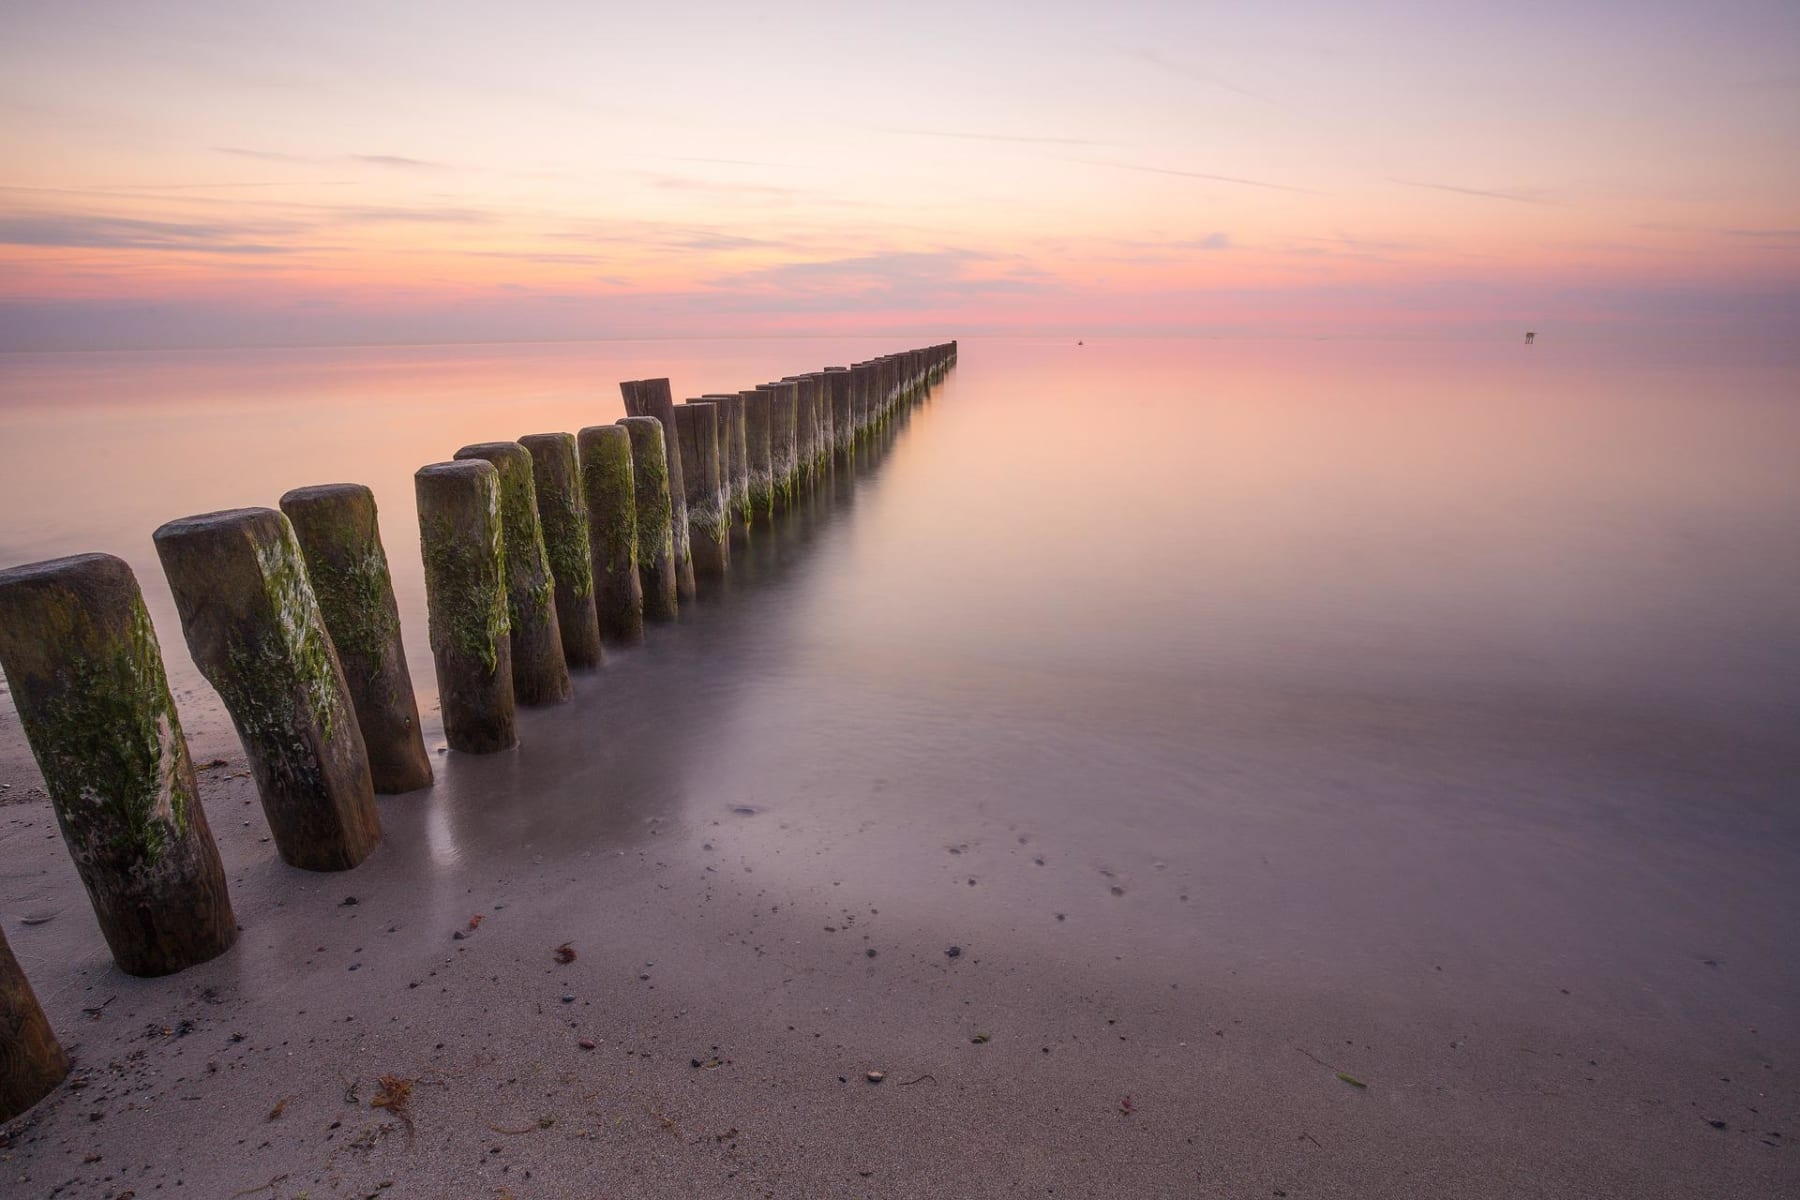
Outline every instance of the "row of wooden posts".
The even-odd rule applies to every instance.
[[[448,747],[478,754],[515,746],[515,707],[569,699],[571,669],[600,667],[607,646],[642,641],[645,621],[669,621],[710,582],[728,574],[733,536],[781,514],[950,370],[957,348],[952,342],[675,405],[666,378],[621,383],[627,415],[615,424],[470,446],[414,475],[433,655]],[[195,663],[224,700],[248,757],[279,857],[291,866],[324,871],[356,867],[382,839],[373,793],[407,793],[432,783],[372,492],[348,483],[293,490],[274,508],[239,509],[170,521],[152,535]],[[239,931],[152,625],[130,566],[112,555],[84,554],[0,571],[0,660],[65,840],[117,965],[133,975],[162,976],[215,957],[233,944]],[[0,931],[0,1122],[27,1110],[66,1076],[68,1061]]]

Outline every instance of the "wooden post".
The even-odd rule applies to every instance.
[[[554,586],[537,511],[532,456],[517,442],[494,442],[464,446],[453,455],[456,460],[482,459],[491,463],[497,471],[509,612],[511,663],[515,703],[529,707],[565,702],[572,694],[554,599]]]
[[[793,386],[795,401],[794,489],[796,497],[803,496],[810,491],[816,478],[816,464],[818,424],[816,396],[816,382],[812,376],[797,376],[782,381]]]
[[[748,526],[750,521],[748,444],[744,396],[740,393],[727,394],[711,394],[701,397],[702,402],[714,403],[718,410],[721,468],[727,516],[735,530]]]
[[[832,431],[832,447],[834,459],[841,461],[854,455],[853,375],[849,369],[839,367],[827,369],[826,377],[830,400]]]
[[[744,403],[748,471],[747,490],[752,520],[773,518],[775,506],[771,431],[773,396],[761,388],[741,393]]]
[[[0,1125],[21,1115],[54,1090],[68,1074],[70,1064],[14,954],[0,930]]]
[[[20,722],[43,776],[59,826],[116,963],[130,975],[161,976],[210,959],[232,946],[238,933],[223,869],[201,804],[194,770],[165,674],[160,649],[134,576],[126,562],[109,555],[85,554],[0,571],[0,657]]]
[[[678,596],[682,600],[692,600],[696,593],[696,587],[687,514],[685,477],[676,434],[673,399],[668,378],[661,378],[621,383],[627,414],[633,416],[653,416],[663,424],[667,446],[667,467],[672,507],[672,527],[674,532]]]
[[[498,474],[492,464],[478,459],[431,464],[414,474],[429,617],[430,635],[447,743],[453,751],[489,753],[517,745]]]
[[[816,407],[819,435],[817,446],[818,469],[822,472],[829,472],[834,462],[836,454],[835,416],[833,399],[834,371],[828,369],[815,374],[817,393]]]
[[[245,508],[189,517],[163,524],[152,536],[180,614],[184,635],[196,664],[225,702],[249,759],[280,858],[291,866],[322,872],[356,867],[381,842],[381,832],[366,749],[335,649],[323,622],[291,524],[279,511],[265,508]]]
[[[793,505],[796,491],[797,456],[797,388],[792,382],[764,385],[771,398],[770,408],[771,479],[774,496],[774,509],[784,512]]]
[[[676,421],[686,475],[688,516],[696,571],[700,576],[723,577],[729,568],[729,521],[725,508],[725,491],[720,478],[717,407],[708,403],[688,403],[676,408]]]
[[[596,600],[602,638],[616,644],[635,644],[643,641],[644,604],[638,557],[638,516],[631,432],[618,424],[583,428],[578,436],[582,469],[582,485],[589,523],[589,548],[596,584]]]
[[[627,431],[630,441],[634,485],[637,558],[644,620],[656,622],[676,621],[679,612],[665,434],[661,422],[650,416],[620,418],[617,424]]]
[[[554,600],[564,659],[569,668],[598,668],[603,662],[590,553],[587,511],[582,491],[576,441],[572,434],[558,432],[523,436],[518,442],[531,454],[538,515],[554,589]]]
[[[372,491],[360,484],[332,484],[295,489],[281,496],[280,507],[294,528],[325,626],[337,653],[369,759],[371,776],[376,793],[398,794],[430,786],[434,776],[423,740],[415,696],[401,640],[401,626]]]
[[[873,368],[871,363],[857,363],[851,368],[852,378],[854,417],[854,436],[859,441],[865,437],[872,423],[872,403],[873,391],[872,376]]]

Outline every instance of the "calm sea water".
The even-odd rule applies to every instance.
[[[1777,1023],[1799,995],[1800,779],[1800,369],[1697,351],[1381,343],[965,341],[960,365],[880,457],[834,484],[835,498],[760,540],[731,589],[581,683],[577,704],[528,716],[517,755],[446,760],[426,833],[445,864],[502,840],[563,849],[629,835],[639,819],[698,820],[733,802],[776,808],[813,829],[817,853],[786,858],[794,885],[851,863],[867,888],[930,909],[913,857],[855,835],[882,822],[927,842],[1034,837],[1135,888],[1163,882],[1204,915],[1205,938],[1167,921],[1095,934],[1372,988],[1423,953],[1482,940],[1465,980],[1494,994],[1567,976],[1571,962],[1607,962],[1592,982],[1627,1009],[1704,958],[1757,964],[1733,977],[1743,1011]],[[185,708],[204,705],[149,539],[163,519],[275,499],[295,485],[357,480],[375,489],[431,745],[438,736],[410,474],[467,443],[611,421],[621,414],[617,380],[668,374],[679,398],[899,349],[902,342],[792,340],[0,357],[0,564],[103,549],[136,567]]]

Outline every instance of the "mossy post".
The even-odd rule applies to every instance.
[[[69,1073],[70,1064],[4,935],[0,931],[0,1124],[21,1115],[54,1090]]]
[[[226,704],[247,755],[279,855],[289,866],[331,872],[355,867],[381,842],[381,832],[367,754],[337,654],[327,631],[289,520],[273,508],[244,508],[169,521],[154,532],[153,540],[172,591],[192,658]]]
[[[654,622],[676,621],[679,609],[674,556],[671,498],[669,492],[666,439],[661,422],[650,416],[622,417],[616,424],[627,431],[630,441],[635,500],[637,563],[644,620]]]
[[[866,434],[871,424],[872,376],[872,365],[867,362],[856,364],[851,368],[853,412],[853,439],[860,441]]]
[[[834,371],[828,370],[815,373],[819,438],[817,449],[819,467],[822,472],[829,472],[834,463],[836,450],[835,413],[833,403],[833,387]]]
[[[810,491],[816,479],[818,426],[816,384],[812,376],[797,376],[782,381],[793,386],[795,402],[794,484],[796,496],[802,496]]]
[[[638,512],[632,433],[618,424],[583,428],[578,435],[584,502],[587,509],[590,541],[589,549],[596,586],[596,604],[602,638],[616,644],[636,644],[644,639],[644,603],[638,556]]]
[[[414,476],[429,617],[429,630],[447,743],[452,750],[486,754],[516,746],[515,712],[498,473],[489,461],[473,459],[427,465]]]
[[[586,506],[583,496],[575,435],[560,432],[526,435],[518,440],[531,455],[538,516],[553,583],[554,604],[565,662],[570,669],[598,668],[604,661],[598,625]]]
[[[85,554],[0,571],[0,657],[19,719],[42,773],[60,829],[116,963],[133,976],[165,975],[213,958],[231,946],[238,934],[223,869],[199,797],[194,769],[168,685],[156,636],[130,566],[111,555]]]
[[[830,401],[833,460],[842,462],[854,455],[853,380],[852,374],[847,368],[831,368],[825,373]]]
[[[740,393],[710,394],[702,397],[700,401],[715,404],[718,410],[722,486],[725,492],[726,512],[735,532],[745,531],[750,521],[748,443],[744,397]]]
[[[325,625],[336,651],[367,752],[374,789],[383,794],[403,793],[430,786],[434,776],[424,744],[414,692],[403,650],[399,617],[371,490],[360,484],[331,484],[295,489],[282,496],[280,506],[294,528]]]
[[[453,457],[460,460],[483,459],[494,466],[497,473],[509,612],[512,675],[515,703],[529,707],[566,702],[572,693],[554,598],[554,585],[537,510],[533,463],[530,453],[518,442],[493,442],[464,446]]]
[[[786,381],[766,386],[771,397],[770,416],[771,471],[775,510],[785,511],[792,506],[795,498],[797,478],[797,386]]]
[[[771,425],[773,396],[768,391],[757,389],[740,393],[744,403],[747,473],[746,490],[751,520],[773,518],[775,499],[772,460]]]
[[[677,429],[686,475],[687,505],[695,567],[697,575],[717,578],[725,575],[729,567],[729,522],[725,502],[726,490],[720,475],[717,407],[709,403],[688,403],[676,408]]]
[[[631,416],[651,416],[659,420],[664,428],[667,447],[667,467],[672,507],[672,527],[674,531],[678,596],[682,601],[693,600],[696,590],[685,498],[686,494],[685,477],[677,439],[671,388],[667,377],[621,383],[626,413]]]

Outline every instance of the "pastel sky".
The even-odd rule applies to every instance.
[[[6,0],[0,7],[0,349],[856,333],[1273,333],[1432,336],[1532,327],[1577,331],[1800,332],[1800,4],[1790,0],[1575,2],[1150,2],[678,3]]]

